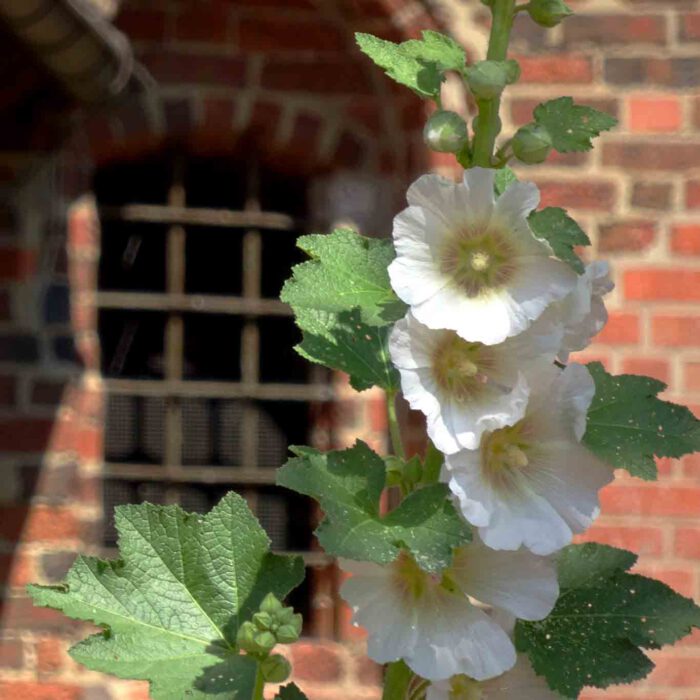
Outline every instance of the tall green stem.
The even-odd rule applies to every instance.
[[[500,130],[499,116],[500,104],[500,98],[477,100],[479,115],[475,126],[474,145],[474,165],[485,167],[492,167],[492,158],[496,138]],[[495,0],[491,8],[492,16],[492,22],[487,55],[487,60],[506,61],[515,8],[515,0]]]
[[[253,693],[252,700],[264,700],[264,687],[265,683],[262,671],[262,665],[260,661],[257,665],[257,670],[255,687]]]
[[[401,459],[405,459],[405,454],[396,409],[396,398],[397,394],[394,390],[393,392],[387,392],[386,398],[389,427],[393,451],[395,455]]]

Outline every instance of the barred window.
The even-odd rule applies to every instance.
[[[147,501],[158,504],[177,503],[188,511],[206,512],[231,488],[245,497],[271,538],[273,550],[301,552],[309,563],[323,564],[323,554],[311,551],[313,508],[309,500],[274,486],[275,471],[286,459],[287,445],[309,443],[311,429],[327,411],[332,392],[325,369],[310,366],[292,350],[299,337],[289,308],[277,298],[291,266],[302,258],[294,242],[306,225],[306,187],[303,181],[281,177],[250,162],[233,165],[224,161],[167,157],[150,161],[109,166],[98,172],[95,183],[102,229],[98,300],[102,371],[107,389],[103,544],[110,549],[117,545],[112,513],[115,505]],[[308,590],[301,590],[293,602],[305,613],[308,608]]]

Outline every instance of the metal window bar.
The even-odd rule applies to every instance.
[[[332,401],[332,391],[320,368],[312,368],[309,383],[261,383],[259,359],[260,347],[259,317],[290,317],[291,309],[278,300],[261,298],[262,257],[262,230],[268,235],[297,228],[299,223],[285,214],[261,211],[260,202],[260,173],[256,166],[248,168],[247,194],[243,211],[188,208],[185,187],[185,160],[180,158],[175,164],[166,205],[131,205],[101,208],[100,217],[125,223],[142,222],[169,225],[166,234],[166,292],[97,291],[98,309],[158,310],[166,313],[163,379],[105,379],[109,396],[152,397],[164,401],[163,444],[161,465],[111,461],[104,466],[104,478],[141,483],[141,492],[149,483],[162,485],[164,502],[179,502],[188,484],[234,485],[248,501],[254,512],[265,505],[258,497],[260,487],[274,484],[274,470],[259,465],[260,444],[259,411],[252,402],[256,400],[314,402]],[[242,228],[242,293],[240,297],[192,294],[186,292],[186,225]],[[240,382],[188,380],[184,377],[185,331],[184,312],[230,314],[243,317],[240,351],[241,377]],[[183,464],[184,402],[199,399],[242,400],[240,464],[236,466],[198,464],[190,466]],[[121,338],[116,357],[117,365],[109,368],[118,370],[133,340],[133,328]],[[309,566],[328,565],[333,559],[320,552],[302,552]],[[216,428],[212,427],[212,443],[216,440]],[[132,326],[127,322],[125,332]]]

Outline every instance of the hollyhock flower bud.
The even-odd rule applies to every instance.
[[[499,61],[483,60],[467,68],[466,73],[466,78],[469,86],[473,94],[479,99],[493,99],[499,97],[507,84],[511,75],[511,71],[505,62]]]
[[[284,657],[278,654],[274,654],[261,661],[261,671],[265,682],[272,683],[281,683],[288,679],[291,674],[291,666],[288,660]]]
[[[528,7],[528,12],[533,20],[540,25],[549,28],[556,26],[567,17],[574,13],[562,0],[530,0]]]
[[[516,133],[512,141],[512,148],[513,152],[518,159],[524,163],[529,164],[537,164],[545,161],[552,149],[552,140],[550,135],[546,129],[542,125],[532,123],[521,127]]]
[[[437,152],[455,153],[463,147],[468,137],[466,123],[456,112],[440,110],[432,114],[425,126],[423,133],[424,141],[428,147]]]

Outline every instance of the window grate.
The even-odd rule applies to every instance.
[[[204,513],[232,488],[244,496],[268,533],[274,550],[300,552],[313,567],[327,565],[330,559],[312,548],[313,508],[309,500],[275,487],[275,469],[285,462],[288,444],[309,441],[312,415],[323,411],[333,397],[327,371],[308,365],[291,351],[298,338],[290,309],[277,298],[282,280],[299,257],[294,244],[304,218],[298,202],[304,198],[292,182],[284,186],[255,167],[229,171],[233,192],[221,188],[221,165],[179,158],[175,161],[114,166],[98,174],[96,187],[104,233],[97,300],[103,371],[107,393],[104,481],[105,523],[103,537],[105,547],[115,547],[116,537],[111,514],[115,505],[130,502],[177,503],[187,510]],[[296,601],[304,611],[309,601]]]

